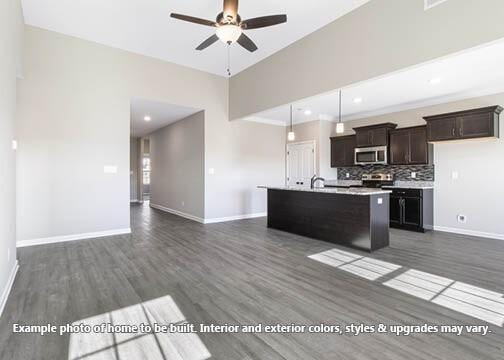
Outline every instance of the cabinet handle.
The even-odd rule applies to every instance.
[[[455,128],[452,128],[452,136],[455,137],[456,136],[456,132]]]

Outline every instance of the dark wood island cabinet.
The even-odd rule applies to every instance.
[[[275,188],[267,187],[268,227],[296,234],[368,251],[378,250],[389,245],[389,195],[391,191],[376,189],[329,189],[325,188],[312,190],[301,188],[279,187]]]

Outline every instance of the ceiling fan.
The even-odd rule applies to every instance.
[[[195,17],[180,14],[172,13],[171,17],[177,19],[216,28],[215,33],[199,45],[195,50],[203,50],[219,40],[229,44],[236,42],[252,53],[258,49],[256,45],[248,36],[243,33],[244,30],[248,30],[262,28],[284,23],[288,20],[286,15],[273,15],[254,18],[243,21],[238,13],[238,0],[224,0],[223,7],[223,11],[217,15],[216,21],[212,21]]]

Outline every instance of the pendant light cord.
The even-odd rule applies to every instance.
[[[342,119],[342,92],[340,89],[339,94],[339,123],[341,123]]]
[[[227,71],[228,77],[231,77],[231,59],[230,52],[231,44],[232,43],[228,42],[227,53]]]
[[[293,131],[293,107],[294,106],[290,105],[290,129],[292,133]]]

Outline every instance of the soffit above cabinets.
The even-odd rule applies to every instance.
[[[343,98],[342,107],[343,121],[347,121],[357,119],[454,101],[504,92],[504,39],[499,41],[455,54],[430,62],[345,87],[342,93]],[[301,123],[318,119],[323,120],[336,121],[338,117],[339,99],[338,88],[334,91],[298,101],[294,105],[295,112],[294,123]],[[289,121],[289,104],[280,107],[252,115],[248,120],[287,125]]]

